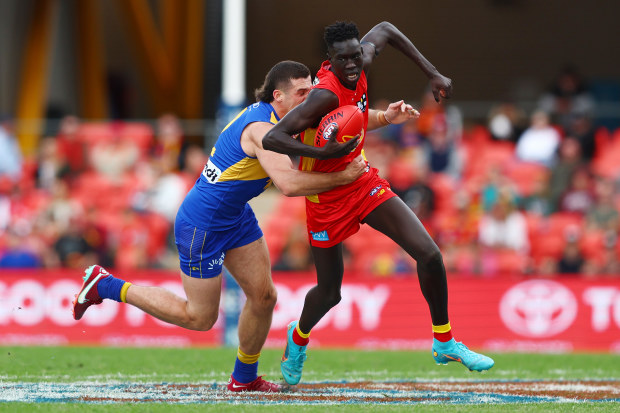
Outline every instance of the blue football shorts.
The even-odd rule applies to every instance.
[[[263,234],[251,208],[247,206],[239,223],[233,228],[221,231],[208,231],[188,223],[177,215],[174,229],[176,246],[177,246],[181,270],[188,276],[196,278],[212,278],[218,276],[221,272],[227,250],[247,245],[261,238]]]

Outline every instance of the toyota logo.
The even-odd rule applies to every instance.
[[[547,280],[532,280],[516,284],[504,294],[500,302],[500,315],[507,328],[520,335],[533,338],[549,337],[561,333],[571,325],[577,315],[577,302],[572,292],[560,283]]]

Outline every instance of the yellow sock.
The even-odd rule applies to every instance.
[[[302,338],[307,339],[309,337],[310,333],[311,332],[305,333],[304,333],[300,330],[299,325],[300,324],[297,324],[296,329],[297,334]]]
[[[240,348],[238,348],[237,357],[242,363],[248,364],[252,364],[257,362],[260,356],[260,351],[258,354],[252,355],[245,354]]]
[[[451,327],[449,322],[446,324],[437,326],[435,325],[432,326],[432,329],[434,333],[446,333],[451,330]]]
[[[453,337],[452,335],[450,323],[448,322],[447,324],[435,326],[437,325],[432,325],[433,334],[434,338],[442,342],[446,342],[450,341]]]

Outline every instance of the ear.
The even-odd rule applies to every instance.
[[[276,88],[273,92],[273,97],[275,101],[280,102],[282,101],[283,97],[283,93],[281,90],[277,89]]]

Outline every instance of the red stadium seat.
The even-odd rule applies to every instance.
[[[115,135],[115,132],[112,126],[109,122],[85,122],[80,125],[77,133],[78,139],[89,145],[91,145],[102,142],[108,142],[114,139]]]
[[[430,175],[428,184],[435,194],[435,209],[438,211],[449,210],[453,209],[454,204],[453,197],[456,190],[456,184],[454,180],[450,175],[441,173],[435,173]]]
[[[142,153],[146,153],[149,147],[153,144],[154,136],[153,128],[148,123],[140,122],[125,122],[119,129],[119,133],[122,139],[130,140],[136,144]]]
[[[516,185],[520,195],[525,196],[531,195],[536,188],[536,185],[547,180],[549,173],[549,169],[539,164],[527,162],[516,162],[511,164],[506,170],[506,174],[511,181]]]
[[[603,253],[605,246],[605,234],[603,230],[587,230],[582,236],[579,243],[581,249],[583,253],[586,258],[591,259],[598,261],[602,259]]]
[[[523,254],[513,250],[503,250],[496,253],[497,272],[500,275],[523,274],[527,267],[528,261],[528,257]]]

